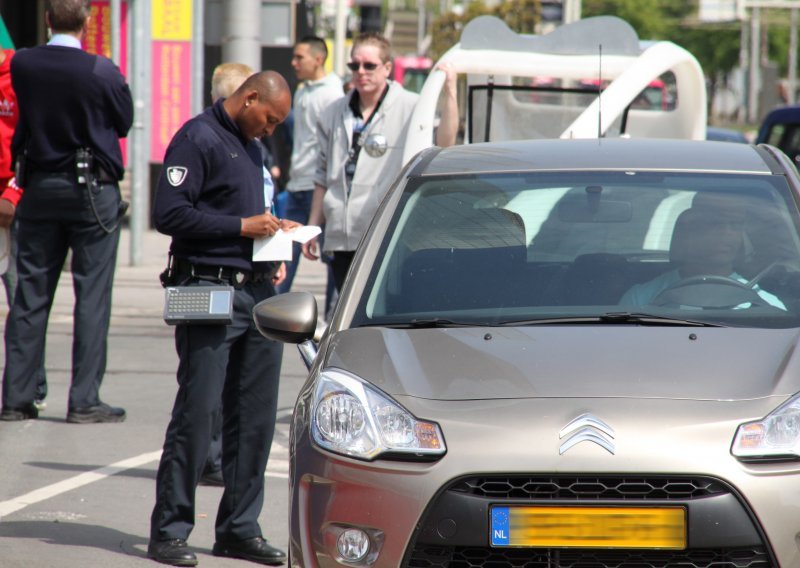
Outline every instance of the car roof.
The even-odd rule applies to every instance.
[[[764,152],[751,145],[706,141],[614,138],[616,139],[552,139],[458,145],[443,149],[430,160],[424,160],[412,175],[430,175],[532,171],[629,170],[748,173],[753,174],[770,174],[774,172],[765,161]],[[777,171],[781,169],[774,160],[770,160]]]

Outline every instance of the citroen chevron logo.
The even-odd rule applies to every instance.
[[[615,454],[615,445],[613,441],[615,434],[613,429],[605,423],[590,413],[584,413],[573,420],[562,429],[559,433],[559,439],[564,439],[559,448],[559,454],[562,455],[574,446],[585,441],[592,442],[600,446],[613,455]]]

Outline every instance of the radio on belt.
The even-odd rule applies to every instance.
[[[178,286],[165,288],[164,320],[168,325],[186,324],[221,324],[226,325],[232,323],[234,287],[230,286]]]

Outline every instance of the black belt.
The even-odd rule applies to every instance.
[[[77,177],[76,173],[74,168],[63,168],[65,169],[53,170],[32,169],[30,173],[32,174],[45,175],[64,175],[72,177]],[[102,167],[98,167],[92,174],[94,180],[100,183],[113,183],[118,181],[116,177],[110,174],[104,169]]]
[[[235,287],[241,287],[248,283],[258,283],[271,280],[278,268],[277,263],[274,270],[269,272],[259,272],[245,271],[237,268],[226,266],[218,266],[195,264],[183,259],[176,258],[174,261],[174,270],[177,275],[202,278],[227,283]]]

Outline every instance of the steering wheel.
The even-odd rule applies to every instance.
[[[755,292],[753,283],[743,283],[732,277],[713,275],[697,275],[682,279],[670,285],[658,294],[649,304],[657,306],[684,305],[701,308],[718,309],[732,308],[742,304],[748,303],[754,306],[769,306],[770,304]]]

